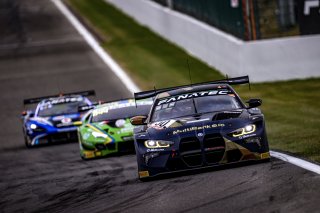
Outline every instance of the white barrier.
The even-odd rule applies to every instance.
[[[196,57],[230,76],[249,75],[251,81],[256,82],[283,80],[313,77],[320,77],[320,35],[263,40],[257,41],[245,42],[188,16],[161,6],[149,0],[136,0],[132,1],[124,0],[106,0],[132,17],[141,24],[146,26],[170,41],[177,44]]]

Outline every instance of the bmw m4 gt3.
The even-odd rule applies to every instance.
[[[257,107],[263,102],[259,99],[249,99],[247,107],[242,101],[235,91],[230,85],[237,84],[250,83],[247,76],[241,77],[223,80],[156,90],[137,93],[135,95],[136,100],[149,97],[155,96],[154,103],[148,116],[136,116],[131,119],[132,125],[143,125],[135,129],[135,145],[138,167],[138,174],[140,179],[148,178],[161,174],[184,170],[188,170],[207,167],[211,167],[245,161],[264,161],[270,158],[267,138],[265,128],[264,116]]]

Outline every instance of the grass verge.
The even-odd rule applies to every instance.
[[[186,53],[185,51],[150,31],[149,29],[138,24],[133,20],[102,0],[67,0],[74,10],[83,16],[86,22],[103,38],[102,45],[118,62],[128,73],[133,80],[143,89],[150,89],[155,86],[158,88],[185,84],[190,82],[187,60],[188,59],[190,65],[192,76],[192,82],[198,82],[219,79],[223,77],[219,72]],[[235,87],[241,97],[245,100],[251,97],[259,97],[264,100],[262,108],[266,117],[269,141],[271,149],[278,149],[319,162],[320,162],[320,101],[320,78],[315,79],[299,80],[292,81],[271,83],[253,84],[250,92],[247,87],[239,86]]]

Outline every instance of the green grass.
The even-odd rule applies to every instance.
[[[178,47],[171,44],[159,36],[153,33],[145,27],[138,25],[135,21],[130,18],[125,16],[113,7],[107,4],[102,0],[69,0],[73,7],[86,17],[104,39],[103,46],[120,64],[129,74],[140,87],[144,89],[149,89],[155,86],[158,88],[172,86],[179,84],[185,84],[190,82],[187,60],[189,61],[192,79],[193,82],[199,82],[205,79],[219,79],[223,76],[214,69],[194,58],[189,56],[185,51]]]
[[[103,39],[102,45],[118,62],[129,74],[136,83],[143,89],[151,89],[154,85],[158,88],[185,84],[190,82],[189,78],[187,60],[189,60],[193,82],[198,82],[224,78],[221,74],[214,69],[189,55],[182,49],[163,39],[146,28],[139,25],[130,18],[126,16],[110,5],[101,0],[68,0],[76,11],[85,17],[86,21],[98,32]],[[249,91],[247,86],[237,86],[236,89],[244,100],[253,97],[258,97],[263,99],[262,109],[266,117],[268,135],[271,148],[286,151],[320,162],[320,91],[320,79],[309,79],[284,82],[257,84],[251,85],[251,91]]]
[[[262,109],[266,117],[267,130],[270,146],[273,149],[277,149],[287,151],[300,156],[306,157],[312,160],[320,162],[320,99],[320,79],[298,80],[294,81],[271,83],[257,84],[251,85],[251,91],[248,91],[248,88],[240,87],[236,87],[239,94],[245,100],[251,97],[261,97],[263,100]]]

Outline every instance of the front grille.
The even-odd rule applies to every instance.
[[[211,135],[206,135],[203,142],[204,146],[205,155],[205,159],[208,164],[212,164],[217,163],[222,159],[225,151],[225,144],[224,140],[221,136],[220,134],[209,134]]]
[[[225,150],[225,142],[223,138],[220,134],[210,134],[205,136],[202,143],[197,137],[190,137],[181,139],[179,148],[182,161],[184,162],[186,166],[191,167],[199,167],[199,166],[218,163],[223,158]]]
[[[102,151],[100,150],[105,150],[106,148],[107,147],[103,144],[97,144],[95,145],[96,149]]]
[[[57,133],[46,136],[39,139],[39,144],[49,143],[66,142],[74,142],[78,141],[78,136],[76,131],[70,131],[72,132],[67,132]]]
[[[199,150],[199,152],[201,148],[199,140],[195,137],[191,137],[189,138],[185,138],[181,140],[180,145],[180,152],[186,152],[190,151]]]
[[[199,140],[195,137],[188,137],[190,138],[185,138],[180,141],[180,155],[182,156],[182,160],[184,161],[186,165],[190,167],[201,166],[202,164],[202,158],[201,145]]]
[[[71,131],[73,132],[66,132],[54,134],[49,136],[50,143],[51,142],[56,142],[73,141],[77,141],[78,139],[77,132],[75,131]]]
[[[106,144],[107,149],[110,150],[115,150],[116,148],[116,144],[114,143],[110,143]]]

